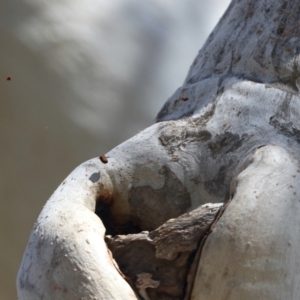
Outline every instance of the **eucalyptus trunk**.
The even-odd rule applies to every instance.
[[[299,67],[300,5],[298,1],[244,0],[233,0],[226,12],[195,59],[184,83],[166,103],[157,116],[156,123],[101,157],[92,159],[79,166],[65,179],[45,205],[32,231],[17,279],[19,299],[198,299],[209,300],[300,299],[300,186],[300,111],[299,98],[300,78]]]

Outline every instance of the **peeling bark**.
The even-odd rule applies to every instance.
[[[121,270],[137,293],[144,299],[183,299],[187,286],[187,275],[194,258],[196,250],[203,237],[207,234],[222,204],[206,204],[194,210],[175,219],[171,219],[155,230],[151,232],[144,232],[137,234],[106,236],[106,242]]]
[[[300,129],[299,106],[299,44],[300,28],[297,24],[300,14],[298,1],[234,0],[196,58],[182,87],[168,100],[157,117],[158,122],[106,154],[107,161],[93,159],[77,168],[55,192],[44,208],[31,235],[18,276],[18,291],[20,299],[94,299],[137,299],[138,295],[144,299],[218,299],[299,299],[298,265],[300,249],[297,239],[300,229],[298,219],[299,159],[300,155],[299,136]],[[207,203],[227,203],[224,213],[219,216],[205,240],[197,222],[205,219],[197,208]],[[120,269],[116,268],[104,242],[104,230],[111,235],[106,240]],[[194,283],[191,270],[198,268]],[[196,259],[190,264],[196,250]]]

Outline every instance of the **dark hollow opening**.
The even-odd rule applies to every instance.
[[[114,236],[120,234],[132,234],[141,232],[141,228],[136,224],[134,222],[130,222],[121,226],[115,223],[113,217],[111,216],[110,209],[110,204],[106,203],[100,199],[97,199],[96,204],[95,212],[98,217],[100,218],[103,223],[103,224],[106,229],[106,235],[110,235]]]

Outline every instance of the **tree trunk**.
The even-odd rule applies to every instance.
[[[300,224],[298,217],[300,210],[300,151],[299,90],[300,86],[299,65],[300,7],[298,1],[234,0],[196,58],[183,85],[166,103],[158,115],[156,123],[100,158],[93,159],[79,166],[57,189],[45,206],[32,232],[17,279],[19,299],[233,299],[300,299],[299,261],[300,257]],[[216,205],[205,203],[225,203]]]

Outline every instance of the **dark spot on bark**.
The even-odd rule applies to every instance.
[[[287,6],[288,2],[287,4],[287,1],[283,2],[283,4],[281,6],[280,10],[285,10]]]
[[[205,188],[209,194],[218,195],[218,196],[224,194],[223,188],[220,187],[224,187],[226,181],[227,169],[228,169],[227,166],[224,165],[220,167],[218,173],[215,178],[209,181],[206,181],[204,184]]]
[[[165,176],[164,186],[158,189],[154,189],[150,186],[132,187],[129,192],[129,204],[136,223],[140,226],[142,230],[152,230],[164,223],[168,219],[177,217],[186,211],[191,205],[191,200],[189,192],[183,184],[168,167],[165,166],[160,169],[160,173]]]
[[[210,132],[205,130],[197,132],[197,131],[192,130],[188,130],[187,129],[186,134],[187,139],[194,139],[200,141],[206,141],[210,140],[212,135],[211,134]]]
[[[247,14],[247,16],[252,17],[254,13],[254,11],[253,10],[249,10]]]
[[[139,227],[131,220],[125,223],[120,216],[117,211],[114,210],[114,205],[117,200],[118,202],[118,195],[113,195],[111,191],[105,189],[101,180],[98,184],[98,195],[96,196],[95,215],[99,216],[104,225],[106,229],[106,234],[114,235],[119,234],[125,234],[136,233],[141,231]]]
[[[277,35],[282,35],[284,31],[285,27],[285,25],[279,25],[277,28]]]
[[[279,105],[276,111],[275,115],[271,116],[269,120],[269,124],[276,129],[278,133],[286,136],[290,138],[292,138],[299,143],[300,143],[300,131],[294,123],[290,121],[292,118],[292,116],[297,117],[299,117],[298,113],[290,107],[290,103],[293,95],[291,93],[287,93],[285,98],[283,102]]]
[[[129,222],[121,226],[115,222],[114,218],[111,214],[110,209],[111,204],[104,201],[101,201],[101,197],[100,199],[97,199],[96,204],[95,211],[96,215],[100,218],[103,223],[104,227],[106,228],[106,232],[105,234],[109,235],[126,234],[137,233],[141,231],[140,227],[136,224],[133,222]]]
[[[244,141],[248,138],[248,134],[244,134],[240,137],[238,134],[234,134],[230,132],[224,132],[226,133],[216,135],[216,136],[213,141],[208,144],[209,149],[211,150],[213,158],[214,157],[216,157],[218,153],[222,152],[224,154],[235,151],[236,150],[242,146]]]
[[[22,275],[19,279],[19,285],[21,289],[26,289],[28,292],[29,290],[32,297],[36,296],[37,299],[42,297],[43,296],[39,295],[36,289],[36,285],[35,281],[33,284],[30,280],[30,275],[29,277],[28,272],[24,272],[23,270]],[[27,275],[25,278],[24,273],[28,274]]]
[[[286,79],[282,79],[282,81],[281,82],[277,82],[267,83],[265,85],[266,88],[275,88],[283,91],[288,93],[292,95],[298,95],[298,88],[296,84],[296,79],[298,78],[290,77]]]
[[[21,289],[24,289],[25,287],[24,280],[23,282],[23,277],[22,277],[20,278],[19,279],[19,285]]]
[[[60,267],[59,266],[61,262],[61,257],[63,253],[63,251],[61,247],[62,246],[55,242],[53,246],[54,248],[53,254],[51,259],[51,263],[50,263],[52,268],[54,269],[58,267]],[[50,280],[52,279],[50,278],[49,278]]]
[[[283,122],[277,119],[276,116],[272,116],[269,121],[269,124],[275,128],[279,134],[281,134],[292,138],[299,143],[300,143],[300,130],[291,122]]]
[[[94,183],[96,183],[100,178],[100,172],[95,172],[97,173],[93,173],[89,178],[90,181]]]

